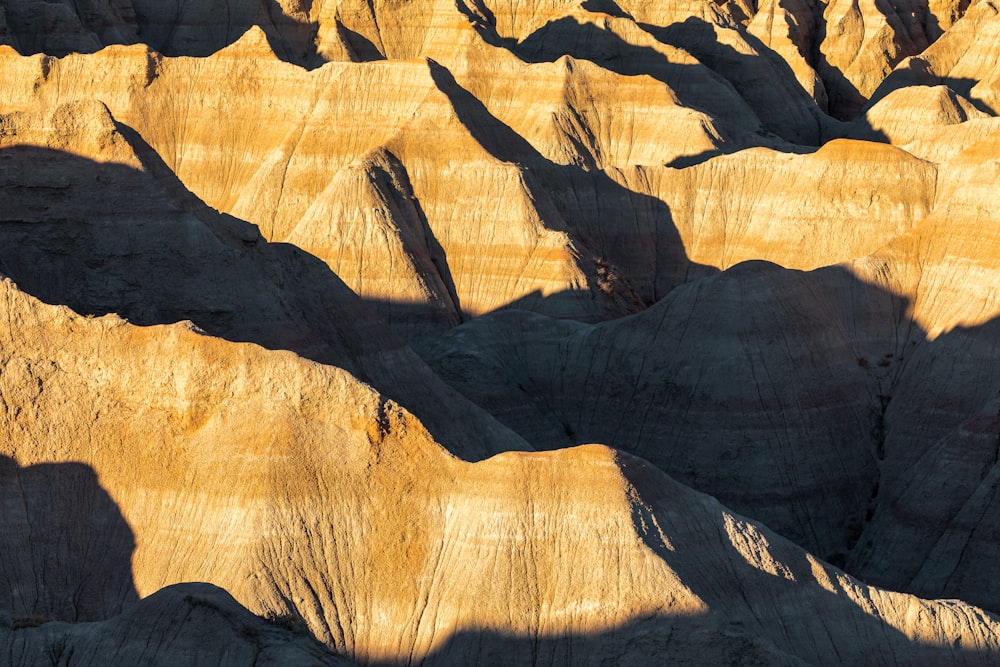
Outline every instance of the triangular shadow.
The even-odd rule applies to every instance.
[[[416,414],[441,443],[458,456],[475,459],[510,449],[524,449],[525,444],[441,382],[409,347],[319,259],[289,244],[264,242],[254,226],[211,209],[186,190],[152,150],[121,125],[119,130],[131,140],[144,165],[143,171],[122,164],[99,163],[64,152],[29,146],[16,146],[0,149],[0,190],[11,204],[0,209],[0,273],[13,279],[20,289],[47,303],[65,305],[86,316],[114,313],[142,327],[188,320],[208,334],[236,342],[251,342],[273,350],[289,350],[310,360],[343,368]]]

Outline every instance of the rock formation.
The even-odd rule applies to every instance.
[[[172,665],[198,663],[239,667],[249,664],[269,664],[309,667],[351,665],[351,661],[335,654],[311,638],[301,620],[290,616],[273,616],[269,621],[251,614],[224,591],[208,584],[182,584],[164,588],[130,607],[127,611],[106,620],[88,623],[70,624],[35,615],[12,617],[0,615],[0,641],[6,665],[52,665],[147,665],[168,667]]]
[[[450,442],[468,459],[527,447],[488,418],[476,427],[467,412],[486,417],[440,381],[402,341],[321,262],[291,246],[266,243],[253,226],[213,210],[191,196],[140,138],[128,139],[102,104],[79,102],[60,106],[47,118],[20,113],[2,117],[0,189],[7,203],[0,211],[0,232],[5,250],[0,252],[0,271],[46,303],[64,304],[89,317],[114,312],[141,326],[188,320],[208,334],[236,341],[250,341],[271,349],[291,350],[304,357],[345,368],[419,414],[425,405],[428,424],[440,419],[458,432],[470,425],[466,435]]]
[[[0,4],[0,621],[0,652],[12,664],[375,664],[991,664],[1000,652],[1000,586],[991,575],[997,536],[998,339],[997,8],[990,0],[880,3],[802,0],[497,2],[236,0],[224,3],[8,0]]]
[[[851,662],[966,660],[1000,649],[1000,623],[963,603],[928,602],[867,587],[637,459],[598,445],[549,453],[505,453],[478,463],[466,463],[446,452],[413,416],[342,370],[282,353],[213,338],[185,324],[137,327],[112,316],[90,319],[42,303],[3,282],[9,326],[3,330],[3,349],[16,357],[2,378],[4,453],[16,456],[22,479],[42,465],[56,472],[60,461],[76,461],[85,488],[112,499],[123,514],[104,531],[88,534],[99,554],[115,534],[134,530],[131,576],[140,597],[178,581],[209,580],[223,586],[253,611],[303,618],[315,635],[341,653],[368,662],[485,662],[644,660],[751,659],[771,663],[826,662],[834,653]],[[106,641],[116,655],[127,655],[128,645],[113,619],[91,629],[68,629],[67,646]],[[5,550],[47,575],[61,562],[13,545]],[[101,601],[113,608],[128,602],[130,586],[100,585]],[[51,646],[57,630],[45,627],[9,640]],[[34,523],[34,545],[59,526]],[[226,618],[243,613],[211,598]],[[23,589],[18,573],[6,573],[11,590]],[[30,503],[37,487],[20,486],[21,499]],[[198,608],[198,594],[180,601]],[[19,618],[30,606],[23,602],[14,609]],[[70,600],[76,615],[87,612]]]
[[[872,101],[880,100],[892,91],[905,86],[944,84],[970,100],[981,111],[994,115],[997,107],[997,42],[1000,25],[997,6],[990,2],[976,2],[967,11],[943,37],[922,52],[902,61],[893,73],[872,94]]]

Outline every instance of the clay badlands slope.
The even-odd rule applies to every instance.
[[[993,2],[622,2],[203,2],[4,0],[0,11],[0,296],[0,661],[11,664],[332,664],[350,660],[372,664],[992,664],[1000,653],[998,549],[1000,462],[1000,293],[1000,216],[995,208],[1000,147],[1000,16]]]

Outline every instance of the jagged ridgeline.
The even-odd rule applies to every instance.
[[[993,2],[684,2],[302,1],[0,0],[0,343],[0,653],[10,665],[341,664],[992,664],[1000,660],[1000,539],[1000,366],[1000,208],[1000,16]]]

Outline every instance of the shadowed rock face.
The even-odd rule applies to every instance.
[[[240,2],[211,2],[191,3],[175,0],[165,2],[147,1],[96,0],[44,2],[35,0],[5,2],[0,11],[1,40],[26,54],[42,53],[61,56],[73,52],[91,53],[111,44],[145,43],[160,52],[170,55],[206,56],[232,43],[252,26],[258,26],[266,32],[270,41],[283,57],[302,64],[316,64],[318,57],[313,41],[317,27],[309,21],[308,8],[296,0],[256,0]]]
[[[115,503],[102,488],[93,470],[84,464],[68,463],[39,464],[21,469],[12,458],[4,456],[0,460],[0,495],[4,564],[1,608],[15,618],[35,616],[46,619],[73,622],[100,620],[116,614],[137,600],[131,577],[131,557],[135,544],[132,532]],[[5,367],[5,374],[27,376],[31,371],[16,362]],[[29,393],[41,390],[37,385],[22,388]]]
[[[0,618],[0,644],[9,665],[68,664],[136,665],[176,665],[194,660],[217,665],[277,664],[307,667],[355,664],[332,653],[313,639],[289,628],[290,622],[283,619],[269,621],[251,614],[224,591],[212,585],[191,583],[167,587],[130,607],[126,612],[99,622],[71,624],[32,617]]]
[[[43,53],[60,56],[73,52],[92,53],[107,45],[144,43],[166,55],[206,56],[233,43],[252,26],[262,30],[274,52],[287,61],[313,67],[329,60],[407,59],[422,55],[437,59],[455,50],[456,19],[463,15],[478,19],[472,23],[493,44],[539,54],[532,41],[549,43],[545,50],[587,48],[587,58],[606,63],[614,57],[627,58],[609,43],[624,39],[627,49],[647,48],[644,43],[662,43],[688,51],[737,88],[773,132],[802,142],[809,135],[817,139],[827,109],[836,117],[854,116],[897,63],[923,51],[962,18],[970,3],[952,0],[865,5],[847,2],[772,1],[757,6],[744,2],[711,3],[698,1],[673,4],[668,8],[644,1],[570,3],[566,2],[494,3],[463,2],[455,5],[427,0],[411,3],[361,3],[354,0],[247,0],[205,3],[91,0],[87,2],[12,0],[0,8],[0,43],[8,43],[24,54]],[[574,34],[582,16],[588,33],[598,31],[584,40]],[[781,90],[776,96],[766,88]]]
[[[751,263],[677,289],[644,313],[596,326],[564,323],[526,314],[496,314],[456,328],[429,350],[429,360],[442,376],[531,441],[564,444],[598,440],[642,455],[687,483],[712,494],[867,579],[929,595],[971,598],[992,609],[999,605],[990,583],[973,584],[993,534],[990,530],[996,434],[993,406],[998,383],[995,367],[997,301],[992,289],[998,267],[991,248],[996,222],[991,204],[996,141],[990,134],[938,165],[933,209],[925,219],[872,254],[845,266],[799,273]]]
[[[3,283],[9,326],[1,335],[2,349],[30,362],[31,381],[44,387],[36,397],[18,395],[17,385],[0,387],[4,405],[39,415],[31,421],[5,416],[3,443],[28,464],[44,458],[76,460],[94,470],[136,535],[132,572],[140,596],[176,581],[209,580],[229,590],[253,611],[302,617],[317,636],[340,652],[368,662],[523,662],[530,655],[577,656],[585,665],[617,656],[685,662],[711,656],[727,662],[749,654],[777,663],[827,662],[831,645],[850,662],[975,660],[998,649],[998,626],[992,618],[962,603],[930,602],[865,586],[770,531],[679,484],[645,462],[597,445],[548,453],[506,453],[475,464],[457,460],[437,444],[414,417],[341,370],[253,346],[208,337],[184,325],[136,327],[111,316],[89,319],[38,301]],[[189,641],[168,632],[178,609],[202,607],[196,599],[170,597],[155,621],[135,627],[124,618],[85,628],[55,626],[9,640],[50,647],[62,631],[67,645],[105,641],[111,656],[129,656],[131,640],[143,628],[163,656]],[[99,417],[79,416],[87,437],[55,408],[80,395]],[[220,613],[246,637],[240,610],[219,602]],[[223,634],[212,640],[243,652],[246,641]],[[155,606],[152,597],[125,611],[139,616]],[[220,622],[209,605],[207,624]]]
[[[0,4],[0,66],[0,524],[0,652],[13,664],[338,664],[349,659],[370,664],[990,664],[1000,651],[997,619],[984,609],[1000,609],[1000,589],[989,576],[996,547],[998,242],[996,236],[995,7],[988,2],[833,3],[459,2],[10,2]]]
[[[691,486],[704,490],[802,543],[825,558],[842,562],[863,524],[872,497],[878,493],[884,431],[883,349],[892,356],[906,302],[862,285],[845,271],[837,269],[805,274],[751,262],[677,290],[642,314],[597,326],[571,325],[514,312],[488,316],[450,332],[431,352],[432,364],[445,378],[533,442],[552,442],[554,446],[601,441],[642,456]]]
[[[91,142],[107,162],[99,165],[67,153],[21,144],[0,151],[0,188],[7,204],[0,213],[0,236],[5,252],[0,253],[0,271],[46,302],[67,305],[87,317],[114,312],[141,326],[189,320],[208,334],[293,352],[316,361],[340,365],[404,403],[425,404],[429,409],[428,425],[454,410],[453,417],[441,421],[457,433],[479,419],[479,425],[454,442],[457,455],[474,458],[528,446],[444,385],[366,305],[317,259],[290,245],[266,243],[253,226],[210,209],[185,191],[142,142],[133,146],[100,104],[82,104],[62,108],[45,123],[19,117],[7,126],[23,140],[40,127],[39,140],[83,150]]]

